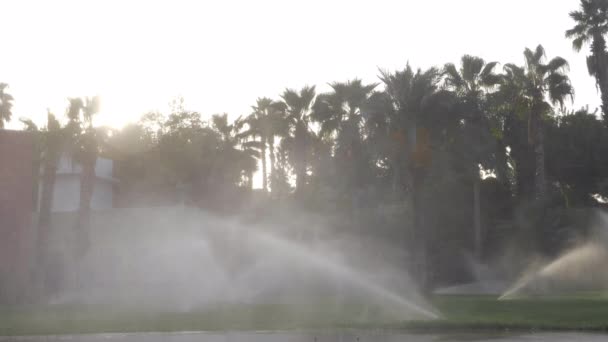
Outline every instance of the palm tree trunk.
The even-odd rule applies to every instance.
[[[428,290],[427,247],[427,238],[424,223],[424,210],[422,194],[423,170],[415,163],[414,156],[418,148],[420,148],[418,138],[416,122],[412,122],[408,128],[408,132],[410,149],[410,160],[409,160],[411,176],[411,192],[413,224],[412,235],[411,241],[409,241],[409,248],[412,254],[412,273],[421,290],[425,292]]]
[[[250,190],[253,191],[253,171],[249,171],[249,174],[247,180],[247,185]]]
[[[535,126],[533,134],[534,135],[534,139],[533,143],[535,160],[535,198],[538,202],[545,198],[546,190],[545,158],[544,143],[544,134],[541,120],[539,114],[534,117],[535,122]]]
[[[76,245],[76,254],[79,258],[85,255],[90,245],[90,228],[91,202],[94,189],[95,175],[95,168],[97,156],[92,154],[85,157],[82,163],[82,170],[80,186],[80,194],[79,209],[77,214],[76,235],[78,237]]]
[[[56,180],[57,162],[56,158],[49,158],[44,164],[38,221],[37,234],[37,250],[37,273],[39,277],[39,283],[41,283],[43,287],[43,291],[45,290],[47,281],[46,266],[49,259],[49,246],[48,246],[51,227],[51,215],[55,182]]]
[[[395,160],[393,164],[393,169],[392,190],[394,198],[394,199],[398,199],[400,195],[400,191],[401,189],[400,185],[401,181],[399,163]]]
[[[412,181],[412,187],[413,231],[412,241],[410,243],[413,259],[413,274],[421,290],[425,292],[428,288],[429,284],[428,279],[427,244],[426,232],[424,228],[424,211],[422,193],[422,170],[415,170]]]
[[[269,178],[270,182],[270,185],[271,191],[274,186],[276,182],[275,178],[276,174],[276,163],[275,159],[274,142],[274,137],[275,136],[271,135],[268,140],[269,153],[270,163],[270,174]]]
[[[600,89],[602,105],[601,106],[602,112],[602,116],[604,120],[604,124],[608,126],[608,55],[605,51],[600,57],[596,57],[600,60],[597,67],[597,72],[596,79]]]
[[[507,172],[508,167],[507,158],[507,153],[504,141],[503,139],[497,139],[496,144],[496,148],[495,152],[496,158],[496,177],[500,184],[504,185],[508,183]]]
[[[604,37],[597,31],[593,38],[591,49],[591,54],[587,59],[587,64],[590,74],[594,75],[601,94],[601,99],[602,103],[601,107],[605,125],[608,125],[608,54],[606,50],[606,42]]]
[[[267,166],[266,159],[267,161],[266,154],[267,149],[266,146],[266,139],[263,135],[261,138],[261,143],[262,147],[261,152],[262,172],[262,183],[263,191],[266,192],[268,191],[267,176]]]
[[[295,163],[296,183],[296,188],[295,192],[297,196],[301,196],[303,192],[305,186],[306,170],[306,152],[305,154],[306,148],[306,128],[303,123],[300,122],[296,127],[295,138],[295,155],[296,159],[294,165]]]
[[[474,211],[473,215],[474,225],[474,250],[477,260],[481,260],[482,252],[482,232],[481,221],[480,198],[480,181],[477,175],[473,183],[473,207]]]
[[[601,96],[602,106],[601,104],[602,112],[602,117],[605,125],[608,126],[608,70],[605,71],[606,75],[604,76],[604,80],[600,81],[602,82],[600,86]]]

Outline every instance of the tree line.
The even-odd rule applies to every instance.
[[[178,99],[169,113],[150,113],[119,130],[97,127],[92,123],[99,104],[96,98],[70,99],[64,126],[49,112],[46,126],[40,129],[26,119],[26,129],[40,132],[41,195],[38,228],[43,235],[48,231],[54,181],[59,155],[69,152],[83,165],[76,233],[80,236],[78,254],[85,253],[95,163],[99,154],[115,160],[120,205],[159,205],[183,201],[212,210],[230,211],[246,200],[260,201],[267,212],[280,203],[291,203],[298,208],[338,216],[350,226],[397,241],[412,253],[410,268],[423,283],[453,280],[453,254],[467,250],[479,258],[490,255],[506,241],[515,239],[547,254],[555,253],[583,230],[574,223],[584,217],[577,208],[601,207],[608,196],[608,61],[605,36],[608,31],[608,0],[581,0],[580,9],[569,14],[576,25],[565,33],[577,52],[589,45],[588,70],[596,82],[602,100],[601,115],[586,108],[572,111],[565,108],[576,94],[568,76],[568,61],[558,56],[548,57],[542,45],[525,49],[520,62],[501,64],[465,54],[459,63],[419,70],[407,64],[401,71],[380,70],[377,84],[356,79],[330,83],[330,91],[319,94],[314,86],[286,90],[274,98],[259,97],[249,113],[230,121],[227,114],[217,114],[206,120],[200,113],[187,110]],[[10,119],[12,99],[0,84],[0,124]],[[260,191],[252,191],[256,171],[262,178]]]

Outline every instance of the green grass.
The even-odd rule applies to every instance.
[[[342,305],[338,308],[326,303],[322,304],[293,306],[269,304],[265,305],[225,305],[205,311],[183,312],[167,312],[156,309],[142,310],[117,309],[98,307],[78,307],[60,306],[40,308],[36,307],[0,310],[0,335],[35,335],[110,332],[132,332],[153,331],[157,332],[180,331],[201,331],[236,330],[244,331],[265,330],[295,330],[318,329],[353,328],[359,327],[361,323],[380,325],[387,321],[380,308],[371,308],[356,304]],[[361,312],[365,312],[363,320]]]
[[[433,299],[433,304],[443,315],[441,320],[425,322],[407,322],[402,325],[411,329],[444,330],[448,329],[465,330],[570,330],[608,331],[608,298],[602,294],[585,293],[573,295],[532,298],[525,298],[514,300],[498,301],[494,296],[438,296]]]
[[[574,296],[535,298],[501,301],[489,296],[439,296],[432,299],[433,304],[443,315],[441,320],[392,322],[382,319],[380,313],[368,308],[365,316],[360,316],[364,307],[357,305],[343,306],[339,311],[329,310],[321,305],[294,308],[283,305],[237,305],[217,307],[205,312],[195,312],[179,313],[154,310],[120,310],[96,307],[27,307],[16,309],[0,308],[0,335],[28,335],[107,332],[224,330],[278,330],[356,328],[372,328],[405,329],[424,332],[463,331],[550,330],[608,331],[608,298],[597,294],[581,294]]]

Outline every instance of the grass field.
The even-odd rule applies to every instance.
[[[339,313],[313,306],[295,311],[291,307],[277,305],[227,306],[204,312],[177,313],[129,310],[117,310],[95,307],[72,307],[0,309],[0,335],[28,335],[107,332],[169,331],[222,330],[282,330],[305,329],[361,328],[405,329],[428,332],[452,330],[460,331],[549,330],[567,330],[608,331],[608,298],[595,294],[587,294],[576,296],[497,301],[495,297],[483,296],[441,296],[431,299],[434,305],[443,315],[442,319],[433,321],[413,321],[391,322],[378,319],[360,319],[362,307],[353,305],[347,309],[349,314]],[[366,317],[382,317],[373,311],[366,313]]]
[[[406,322],[404,326],[416,329],[460,329],[464,330],[475,329],[504,330],[508,329],[541,330],[581,330],[608,331],[608,299],[605,295],[588,293],[568,296],[531,298],[501,301],[491,296],[438,296],[433,299],[433,304],[443,315],[442,320],[425,322]]]

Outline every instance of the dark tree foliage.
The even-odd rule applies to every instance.
[[[563,107],[575,94],[568,77],[568,62],[559,56],[547,60],[543,46],[524,50],[523,65],[485,61],[479,57],[464,55],[458,64],[446,63],[442,68],[416,69],[408,64],[400,71],[380,71],[376,84],[356,79],[330,83],[327,92],[318,94],[314,86],[286,90],[274,98],[260,97],[245,116],[232,118],[225,114],[209,116],[184,109],[180,101],[170,113],[147,113],[140,121],[108,134],[92,125],[97,104],[95,99],[71,99],[64,127],[51,116],[42,134],[43,176],[39,229],[44,232],[47,226],[56,161],[60,153],[73,153],[90,171],[98,154],[116,159],[116,203],[120,206],[170,205],[182,202],[220,212],[238,212],[246,206],[267,215],[286,205],[330,217],[337,228],[384,240],[407,253],[403,267],[409,267],[424,288],[466,278],[466,254],[481,260],[499,255],[509,244],[554,255],[584,234],[590,208],[601,208],[608,193],[608,129],[605,124],[608,99],[608,69],[605,36],[608,31],[608,0],[581,0],[581,9],[570,14],[576,25],[565,33],[577,51],[589,42],[588,70],[595,79],[602,96],[602,117],[585,109],[568,113]],[[80,223],[84,226],[90,210],[90,172],[83,172]],[[0,84],[0,126],[10,118],[12,97],[5,93],[6,84]],[[86,233],[81,250],[86,250]]]

